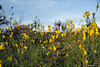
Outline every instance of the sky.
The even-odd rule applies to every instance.
[[[91,15],[90,14],[90,19],[92,19],[92,13],[96,11],[97,0],[0,0],[0,5],[2,5],[2,7],[6,14],[8,14],[8,16],[11,15],[10,13],[14,13],[14,16],[13,17],[18,21],[21,17],[22,19],[22,24],[26,24],[25,25],[33,23],[34,19],[35,21],[35,16],[37,16],[38,20],[39,18],[42,23],[43,21],[43,24],[47,27],[49,25],[53,26],[55,22],[55,20],[65,22],[68,20],[73,20],[73,22],[76,26],[77,29],[79,23],[81,24],[79,25],[86,24],[85,19],[84,17],[83,19],[83,15],[85,11],[89,11]],[[100,26],[100,8],[99,8],[97,13],[96,16],[96,22],[99,28]],[[12,11],[9,13],[11,7],[12,6],[14,7]],[[79,22],[82,21],[81,23]],[[100,3],[99,4],[100,6]]]

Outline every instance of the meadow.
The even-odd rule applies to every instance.
[[[95,20],[88,26],[86,25],[81,25],[81,27],[77,29],[76,30],[75,25],[73,21],[74,20],[68,21],[67,21],[65,25],[66,25],[66,30],[68,31],[61,32],[58,30],[53,31],[52,27],[49,24],[48,26],[48,30],[44,29],[45,26],[42,24],[43,29],[35,28],[34,32],[33,29],[32,31],[33,27],[31,23],[29,27],[25,25],[18,25],[18,23],[16,22],[13,23],[14,27],[15,28],[9,27],[8,26],[8,30],[3,33],[1,29],[0,32],[0,67],[100,67],[100,33]],[[90,13],[87,11],[85,11],[83,15],[84,18],[89,19]],[[99,7],[98,3],[97,5],[97,9]],[[60,27],[63,27],[63,25],[60,25]],[[87,30],[89,31],[86,31]]]

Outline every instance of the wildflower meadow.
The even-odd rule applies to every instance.
[[[51,27],[53,26],[48,25],[48,27],[49,28],[45,29],[45,25],[42,24],[40,28],[36,26],[35,27],[31,24],[29,26],[25,25],[19,25],[18,22],[13,22],[13,27],[11,26],[8,27],[7,31],[4,31],[0,30],[0,67],[100,67],[100,30],[97,26],[95,19],[95,13],[93,13],[93,18],[92,18],[93,20],[91,24],[89,25],[81,25],[81,27],[79,28],[75,28],[75,25],[73,20],[69,20],[63,25],[62,23],[59,28],[61,28],[62,32],[59,29],[55,30]],[[89,11],[84,11],[83,13],[83,17],[87,20],[92,16],[92,14],[89,13]],[[96,8],[97,10],[99,9],[99,5],[97,2]],[[87,22],[89,21],[85,21]],[[34,31],[33,29],[34,28]]]

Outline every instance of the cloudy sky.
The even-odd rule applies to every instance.
[[[44,25],[53,25],[53,24],[55,21],[56,19],[57,21],[60,20],[63,22],[65,22],[67,20],[73,20],[73,21],[75,24],[77,28],[80,21],[80,20],[84,21],[80,24],[85,24],[85,19],[83,17],[84,12],[86,11],[90,11],[91,15],[90,20],[92,17],[92,13],[95,12],[97,3],[97,0],[0,0],[0,6],[1,4],[3,8],[5,12],[5,13],[10,15],[9,12],[12,5],[14,7],[12,11],[10,11],[14,13],[14,16],[15,20],[19,20],[21,16],[23,19],[23,23],[21,24],[29,24],[33,22],[34,19],[35,21],[35,16],[37,16],[40,21],[42,21]],[[96,16],[96,22],[100,28],[100,8],[99,8],[97,13]],[[99,4],[100,6],[100,3]]]

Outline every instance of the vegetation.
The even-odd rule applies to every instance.
[[[18,25],[18,23],[16,22],[13,23],[14,27],[8,27],[8,29],[4,34],[2,30],[0,30],[0,67],[85,67],[89,66],[100,67],[100,32],[97,30],[99,30],[95,21],[95,13],[93,13],[93,19],[94,19],[92,23],[88,25],[81,25],[81,28],[76,29],[75,27],[75,23],[74,25],[73,20],[65,22],[67,23],[65,24],[61,24],[61,22],[56,23],[55,26],[57,27],[58,25],[58,30],[56,27],[53,32],[53,30],[49,24],[48,26],[48,30],[44,29],[45,26],[42,23],[41,27],[43,28],[39,29],[40,23],[36,23],[28,25],[29,26],[23,25]],[[87,21],[88,20],[90,15],[89,11],[85,11],[83,15],[83,17],[85,17]],[[98,2],[96,7],[98,10],[99,5],[98,4]],[[62,28],[63,32],[60,32],[60,27]],[[35,28],[35,31],[31,30],[34,28]]]

